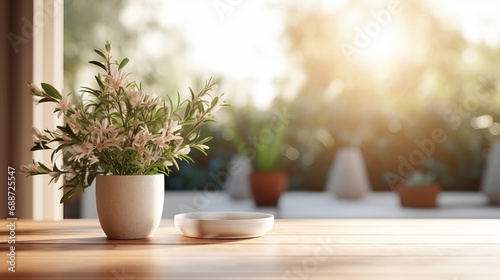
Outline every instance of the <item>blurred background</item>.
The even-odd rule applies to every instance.
[[[497,78],[500,71],[500,20],[496,1],[320,1],[265,1],[221,0],[208,1],[112,0],[66,0],[64,17],[65,92],[78,91],[80,86],[93,86],[96,68],[86,63],[95,57],[92,50],[110,41],[117,57],[127,56],[131,61],[126,67],[143,86],[160,95],[188,94],[188,86],[198,90],[210,76],[216,80],[230,105],[217,115],[218,123],[207,127],[205,134],[213,136],[208,157],[192,152],[196,164],[184,164],[168,178],[167,190],[195,190],[214,180],[210,174],[226,174],[229,162],[235,154],[244,154],[245,143],[259,142],[258,134],[273,117],[283,120],[286,127],[277,145],[273,145],[278,154],[272,164],[290,173],[289,190],[320,191],[324,189],[330,167],[337,150],[346,147],[358,147],[363,154],[371,187],[375,191],[390,190],[393,179],[405,179],[398,168],[407,160],[415,169],[435,173],[435,179],[446,190],[478,190],[490,141],[500,135],[500,101]],[[416,142],[431,139],[436,128],[447,137],[443,143],[433,142],[435,149],[426,150]],[[426,155],[425,161],[415,157],[414,151],[420,151]]]

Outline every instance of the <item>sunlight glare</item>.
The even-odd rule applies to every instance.
[[[489,129],[489,132],[493,135],[497,136],[500,135],[500,123],[496,122],[495,121]]]
[[[262,81],[264,82],[255,82],[252,88],[251,95],[252,95],[252,99],[257,109],[264,110],[269,109],[273,101],[276,96],[276,89],[272,82],[271,81],[267,82]]]
[[[492,116],[488,114],[484,114],[484,115],[479,116],[472,119],[471,122],[471,126],[475,129],[487,129],[493,126],[493,118]]]
[[[400,31],[394,26],[390,26],[381,32],[377,37],[373,38],[369,45],[360,51],[362,52],[360,56],[361,60],[365,63],[373,66],[378,67],[392,63],[396,61],[402,56],[403,52],[403,43],[404,39]]]

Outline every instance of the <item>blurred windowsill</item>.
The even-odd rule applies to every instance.
[[[290,192],[286,193],[281,197],[279,211],[281,218],[500,218],[500,207],[489,206],[487,197],[483,192],[477,192],[446,191],[440,193],[438,199],[438,208],[430,209],[425,209],[405,208],[400,206],[398,194],[391,192],[374,192],[367,194],[365,198],[360,200],[348,200],[336,198],[333,193],[317,192]]]
[[[485,194],[480,192],[462,192],[456,191],[442,192],[439,196],[439,207],[434,209],[418,209],[404,208],[399,205],[399,199],[396,193],[388,192],[371,192],[363,200],[352,200],[338,199],[330,192],[317,192],[297,191],[284,193],[277,208],[267,207],[257,209],[251,199],[241,200],[231,199],[225,192],[193,191],[166,191],[163,215],[162,219],[171,219],[179,213],[198,211],[248,211],[265,212],[273,214],[278,218],[286,218],[290,219],[299,218],[500,218],[500,207],[489,206]],[[97,218],[94,195],[92,191],[87,191],[82,203],[83,209],[82,218]]]

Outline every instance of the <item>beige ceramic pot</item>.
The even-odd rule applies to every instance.
[[[338,198],[345,199],[361,199],[372,189],[369,181],[363,156],[359,148],[350,147],[348,148],[343,148],[338,151],[335,158],[334,163],[331,168],[327,179],[325,189],[333,192]]]
[[[96,178],[96,202],[99,221],[103,230],[109,239],[138,239],[150,237],[154,234],[158,227],[162,217],[164,198],[164,175],[158,174],[156,175],[98,175]]]
[[[492,144],[490,151],[487,158],[484,171],[482,177],[481,185],[481,189],[488,197],[491,204],[496,205],[500,205],[500,172],[497,171],[500,170],[500,140],[495,140]]]

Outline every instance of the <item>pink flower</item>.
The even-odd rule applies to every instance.
[[[43,97],[43,94],[37,86],[30,82],[29,84],[28,82],[28,86],[31,92],[36,96]]]
[[[178,120],[174,120],[174,121],[165,122],[163,125],[163,126],[158,132],[166,134],[172,134],[182,128],[182,125],[180,125]]]
[[[115,91],[115,92],[119,90],[120,87],[124,88],[127,86],[128,82],[126,79],[127,75],[127,73],[121,71],[122,70],[117,70],[113,70],[111,75],[102,75],[105,79],[103,83],[105,84],[109,91],[110,90]]]
[[[172,133],[182,128],[182,126],[178,124],[178,121],[173,121],[169,123],[165,122],[163,127],[157,132],[161,133],[153,138],[153,142],[154,140],[156,145],[162,148],[168,147],[167,142],[169,142],[175,140],[182,140],[183,138],[179,135],[175,135]]]
[[[159,97],[152,95],[150,95],[148,94],[145,99],[146,106],[149,108],[155,108],[159,106],[162,106],[163,102],[162,101]]]
[[[33,134],[33,141],[36,143],[40,143],[43,139],[43,135],[41,131],[34,127],[32,128]]]
[[[143,139],[145,142],[149,141],[153,139],[153,137],[149,130],[147,126],[144,126],[142,129],[141,133],[140,134]]]
[[[60,101],[58,107],[56,107],[56,110],[59,110],[59,112],[57,116],[59,118],[63,113],[65,116],[68,111],[68,100],[67,96],[63,96]]]
[[[95,149],[99,150],[98,151],[98,152],[102,152],[102,150],[112,147],[114,147],[120,150],[122,150],[122,147],[120,146],[121,142],[120,138],[108,138],[106,139],[99,137],[96,138]]]
[[[73,155],[69,159],[69,161],[74,161],[79,162],[84,158],[90,157],[94,149],[94,145],[88,142],[84,142],[84,143],[80,145],[76,144],[69,147],[67,151]]]
[[[109,57],[110,56],[109,52],[105,49],[101,48],[97,49],[103,54],[105,55],[103,56]]]
[[[185,146],[177,151],[178,154],[181,155],[185,155],[189,154],[191,150],[189,146],[185,145],[187,146]]]
[[[197,146],[196,144],[196,147],[206,150],[207,150],[210,148],[206,145],[202,144],[198,144]]]
[[[79,123],[78,119],[74,118],[75,115],[72,115],[71,118],[67,119],[66,122],[74,133],[79,133],[82,128],[80,124]]]
[[[129,93],[130,97],[130,99],[131,107],[134,108],[138,107],[138,106],[143,104],[144,96],[143,92],[141,91],[134,90]]]
[[[136,145],[136,149],[135,149],[138,153],[138,154],[142,156],[143,155],[147,152],[147,149],[144,144],[139,144],[141,145]]]
[[[89,164],[91,165],[95,164],[99,162],[99,160],[95,155],[91,155],[88,159],[89,160]]]
[[[50,172],[49,175],[50,176],[52,177],[55,183],[57,183],[59,179],[59,178],[62,174],[63,173],[55,172]]]
[[[62,138],[62,141],[58,141],[58,143],[63,144],[70,144],[74,141],[73,140],[72,138],[67,135],[69,134],[63,133],[59,133],[59,137]]]
[[[37,174],[47,174],[48,172],[41,167],[39,163],[35,163],[35,164],[22,165],[21,168],[21,173],[26,174],[36,175]]]

